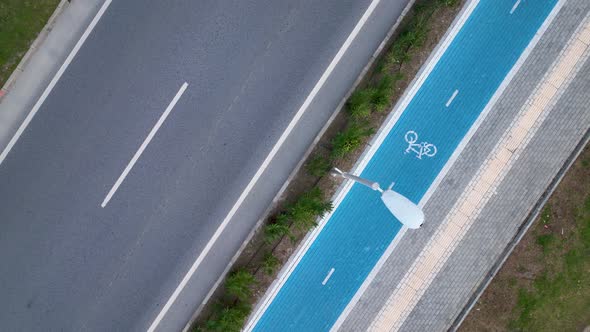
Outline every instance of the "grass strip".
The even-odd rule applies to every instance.
[[[461,325],[459,331],[581,331],[590,324],[590,147],[586,147],[554,192],[538,218],[521,240]]]
[[[4,84],[11,74],[16,68],[18,64],[48,20],[61,0],[36,0],[32,1],[18,0],[0,0],[0,87]]]
[[[515,312],[516,316],[508,327],[517,331],[576,331],[590,323],[590,193],[577,213],[574,222],[575,232],[567,240],[551,233],[538,235],[536,243],[541,249],[544,259],[553,263],[545,265],[541,275],[535,278],[529,288],[523,286],[519,288],[517,304]],[[566,240],[568,248],[564,250]]]

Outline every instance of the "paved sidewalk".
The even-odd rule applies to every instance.
[[[52,16],[23,58],[0,92],[0,153],[4,149],[58,70],[95,15],[104,0],[86,0],[82,1],[61,2]]]
[[[586,95],[590,88],[590,63],[587,59],[588,51],[568,50],[566,45],[590,10],[590,3],[584,0],[568,0],[496,104],[448,173],[425,207],[425,213],[432,222],[423,231],[406,233],[394,251],[404,250],[404,255],[391,255],[339,329],[345,331],[367,330],[371,325],[375,330],[436,331],[449,329],[477,290],[486,282],[490,271],[503,255],[529,214],[575,149],[580,141],[587,138],[590,121],[589,107],[586,102]],[[561,74],[566,66],[562,63],[568,63],[572,72],[578,71],[571,83]],[[459,227],[453,230],[461,237],[443,236],[450,222]],[[446,247],[436,244],[450,240]],[[554,71],[554,65],[561,60],[562,64]],[[452,208],[459,212],[450,215]],[[481,183],[487,184],[487,189],[482,187]]]

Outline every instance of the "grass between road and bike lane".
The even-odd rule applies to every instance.
[[[590,324],[590,147],[585,149],[554,192],[542,212],[475,305],[461,326],[460,331],[581,331]]]
[[[348,169],[356,162],[369,139],[385,119],[392,106],[401,95],[444,34],[459,11],[461,0],[425,0],[417,2],[405,18],[372,68],[345,105],[345,112],[341,112],[334,120],[286,191],[282,200],[273,210],[263,226],[258,230],[241,254],[222,286],[217,289],[195,322],[194,331],[240,331],[253,306],[271,284],[280,268],[289,258],[308,231],[314,228],[318,219],[333,208],[329,200],[336,190],[336,184],[327,175],[332,166]]]
[[[22,58],[30,46],[44,26],[58,5],[61,0],[0,0],[0,87],[2,87],[11,74],[16,68]]]

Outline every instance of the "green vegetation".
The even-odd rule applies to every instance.
[[[404,77],[401,73],[396,73],[395,77],[386,73],[382,76],[380,81],[373,93],[371,97],[371,104],[375,111],[379,112],[383,111],[390,105],[394,90],[394,85]]]
[[[0,0],[0,87],[4,84],[28,49],[33,40],[36,38],[59,3],[59,0],[37,0],[33,1],[15,0]]]
[[[360,119],[367,118],[371,113],[371,100],[374,93],[373,89],[362,89],[354,92],[350,97],[347,102],[346,107],[348,114],[354,118],[358,118]]]
[[[549,224],[551,220],[551,217],[552,209],[550,204],[547,204],[544,208],[541,214],[541,223],[544,225]]]
[[[331,165],[329,161],[325,158],[320,156],[317,156],[312,159],[306,164],[306,169],[308,173],[309,174],[313,176],[320,177],[322,177],[327,174],[330,169]]]
[[[291,231],[288,225],[283,223],[278,222],[266,225],[264,231],[264,242],[269,245],[280,239],[285,236],[293,237]]]
[[[218,314],[208,320],[205,327],[196,327],[193,331],[206,331],[233,332],[240,332],[251,309],[250,305],[243,303],[238,303],[240,304],[223,307],[217,310]]]
[[[368,118],[373,111],[382,112],[390,105],[394,90],[395,84],[399,81],[403,79],[403,75],[399,72],[394,75],[383,74],[379,81],[375,86],[362,89],[359,89],[353,93],[347,102],[346,106],[346,110],[353,120],[359,120]]]
[[[216,303],[214,308],[214,312],[205,323],[204,326],[197,326],[192,330],[199,331],[239,332],[243,326],[250,312],[251,308],[249,301],[252,295],[252,288],[257,282],[253,274],[243,269],[239,269],[230,274],[225,283],[225,301]]]
[[[233,296],[242,301],[248,300],[252,294],[251,293],[251,287],[257,282],[253,275],[249,272],[243,269],[239,269],[231,274],[227,279],[225,285],[228,295]]]
[[[289,206],[285,215],[288,220],[291,221],[294,227],[302,231],[308,231],[317,225],[316,218],[321,217],[332,209],[332,203],[323,199],[323,192],[317,187],[314,188],[300,196],[297,201]]]
[[[271,253],[267,253],[263,261],[262,266],[263,271],[269,276],[274,274],[280,263],[279,259],[276,257]]]
[[[587,324],[590,316],[590,266],[590,196],[587,196],[584,205],[580,208],[575,221],[576,231],[568,238],[549,237],[544,235],[537,237],[537,244],[541,246],[547,263],[543,274],[535,279],[531,289],[519,288],[517,308],[518,316],[510,325],[511,329],[519,331],[577,331],[584,327],[583,324]],[[550,206],[543,213],[541,219],[544,225],[550,222]],[[568,248],[564,256],[563,251],[564,241]]]
[[[332,141],[332,150],[331,155],[333,159],[337,159],[342,158],[348,155],[358,149],[362,144],[365,138],[368,137],[374,133],[374,129],[367,126],[368,125],[353,123],[342,132],[338,133]]]
[[[550,244],[554,242],[555,238],[556,237],[552,234],[544,234],[539,236],[538,235],[536,243],[540,246],[541,246],[543,253],[547,253],[549,249]]]
[[[301,231],[307,231],[316,226],[316,219],[322,216],[333,208],[331,202],[324,200],[322,191],[317,187],[303,194],[293,203],[287,206],[285,211],[278,214],[275,218],[273,222],[265,226],[264,242],[269,245],[287,235],[291,240],[295,240],[294,234],[290,231],[292,226]]]
[[[388,69],[395,65],[400,66],[411,59],[411,51],[416,48],[423,46],[429,31],[428,21],[437,6],[425,4],[416,5],[415,14],[409,23],[400,33],[398,37],[392,45],[390,50],[385,57],[385,65]]]

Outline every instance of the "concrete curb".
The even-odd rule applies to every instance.
[[[57,19],[64,10],[66,6],[66,3],[70,2],[67,0],[61,0],[46,24],[40,32],[27,51],[15,69],[0,90],[0,102],[5,95],[10,91],[10,89],[23,71],[32,56],[42,44],[46,40],[47,36],[54,26]]]
[[[264,213],[259,219],[242,245],[233,257],[228,265],[198,308],[182,331],[187,332],[219,286],[243,252],[255,234],[256,234],[270,214],[277,205],[286,190],[301,169],[304,163],[308,158],[335,119],[340,113],[349,97],[364,79],[389,42],[399,26],[413,6],[416,0],[410,0],[407,6],[405,7],[400,16],[387,33],[385,37],[379,45],[349,90],[341,100],[331,116],[316,136],[298,164],[295,167],[284,184],[274,198],[272,202]],[[259,303],[253,308],[252,313],[256,311]],[[283,266],[288,266],[289,260]]]

